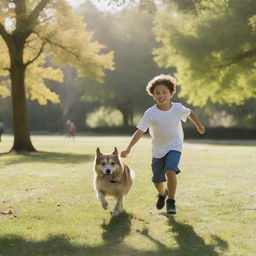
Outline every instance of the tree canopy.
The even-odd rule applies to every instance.
[[[87,77],[102,82],[104,77],[104,68],[109,69],[113,69],[113,53],[104,54],[100,54],[104,46],[97,42],[92,40],[92,33],[87,31],[86,25],[80,16],[74,13],[73,9],[64,0],[46,1],[38,1],[34,0],[24,1],[15,1],[20,5],[16,5],[14,1],[3,0],[0,4],[0,24],[2,33],[0,39],[0,52],[1,56],[0,67],[0,76],[8,77],[8,70],[10,67],[10,61],[8,49],[3,36],[6,33],[13,34],[26,29],[29,36],[26,38],[24,52],[24,61],[28,66],[26,77],[26,93],[29,98],[38,100],[42,104],[46,104],[47,99],[55,103],[58,102],[58,96],[47,88],[44,83],[44,79],[48,79],[58,81],[62,81],[62,74],[61,70],[44,65],[47,57],[51,57],[51,61],[57,66],[68,65],[76,67],[80,77]],[[10,87],[5,78],[0,84],[1,87],[0,96],[6,96],[10,95]],[[39,9],[39,3],[43,4],[44,2],[48,2],[35,19],[33,24],[28,28],[27,24],[32,23],[32,15],[35,11],[36,5]],[[18,14],[24,17],[21,21],[17,16]]]
[[[160,66],[165,67],[170,67],[175,66],[177,69],[176,76],[181,87],[181,91],[180,96],[186,97],[189,103],[200,106],[205,105],[209,100],[215,103],[242,104],[245,100],[256,97],[256,89],[255,85],[256,79],[255,63],[256,57],[255,41],[256,37],[256,16],[255,12],[256,6],[256,2],[251,0],[240,1],[238,0],[214,0],[212,1],[197,1],[193,8],[183,9],[179,8],[173,1],[168,1],[166,5],[159,6],[159,10],[155,19],[155,34],[158,41],[162,43],[162,47],[160,47],[154,51],[155,59]]]
[[[79,85],[83,97],[86,102],[93,101],[108,108],[117,109],[122,113],[124,126],[133,125],[133,118],[135,114],[145,110],[153,101],[147,94],[145,88],[147,83],[154,76],[164,71],[157,66],[153,59],[152,53],[152,49],[157,46],[152,29],[153,21],[153,17],[147,13],[139,11],[137,7],[125,9],[121,12],[110,14],[105,14],[96,10],[95,7],[89,4],[85,5],[84,13],[86,22],[90,28],[95,32],[95,38],[104,43],[107,47],[115,52],[115,59],[116,67],[114,72],[107,72],[104,85],[96,84],[90,81],[80,80]]]
[[[65,0],[2,0],[0,3],[0,39],[1,53],[2,57],[0,62],[1,76],[6,77],[10,76],[10,80],[13,109],[14,133],[14,143],[13,150],[18,151],[33,151],[34,149],[30,141],[29,128],[27,122],[27,114],[25,98],[26,96],[39,101],[40,103],[45,104],[48,99],[54,102],[58,101],[57,95],[45,87],[43,78],[54,79],[59,81],[63,78],[59,71],[47,66],[46,60],[47,56],[56,66],[69,65],[76,68],[79,76],[86,77],[102,82],[104,77],[104,69],[113,69],[113,52],[102,53],[104,46],[97,42],[92,40],[92,33],[87,31],[86,25],[81,17],[75,13],[71,6],[69,6]],[[0,92],[3,96],[7,96],[9,92],[7,81],[6,79],[1,79]]]

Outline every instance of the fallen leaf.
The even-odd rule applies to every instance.
[[[10,210],[7,210],[0,212],[1,214],[6,215],[10,215],[14,213],[13,210],[9,209]]]

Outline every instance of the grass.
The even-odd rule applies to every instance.
[[[14,214],[6,215],[0,214],[0,256],[65,256],[109,256],[125,255],[134,256],[168,256],[255,256],[256,248],[254,239],[256,227],[256,194],[255,190],[256,142],[235,141],[231,142],[215,141],[186,141],[180,166],[182,173],[178,175],[177,204],[177,216],[167,218],[163,211],[155,210],[156,192],[150,180],[150,139],[144,138],[139,141],[126,161],[136,172],[136,181],[130,193],[125,199],[125,213],[111,219],[110,209],[106,211],[102,209],[93,189],[92,178],[93,178],[92,165],[95,150],[98,145],[103,152],[111,152],[116,145],[121,151],[126,145],[131,137],[78,137],[76,141],[65,140],[60,136],[32,136],[34,146],[46,153],[24,154],[0,154],[0,212],[11,209]],[[6,152],[11,148],[12,138],[4,135],[0,148],[0,153]],[[114,206],[114,201],[110,199],[110,207]]]

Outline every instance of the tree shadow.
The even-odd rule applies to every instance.
[[[209,256],[218,256],[223,255],[215,251],[218,247],[218,251],[227,249],[228,245],[226,241],[222,240],[218,236],[214,236],[214,244],[207,245],[201,237],[196,234],[196,233],[190,225],[178,222],[172,217],[167,220],[171,228],[170,232],[173,233],[178,244],[178,247],[174,248],[169,248],[166,245],[155,239],[150,235],[147,229],[145,229],[140,233],[155,244],[158,249],[150,250],[140,250],[129,246],[124,242],[124,238],[130,234],[131,230],[131,223],[132,215],[125,212],[115,217],[111,218],[109,222],[104,221],[101,225],[104,231],[102,234],[103,243],[96,246],[85,245],[81,246],[74,244],[70,238],[64,235],[53,235],[42,241],[26,240],[20,236],[10,234],[5,236],[0,237],[0,256],[33,256],[37,255],[44,256],[109,256],[117,256],[121,255],[126,256],[196,256],[200,255]]]
[[[72,244],[71,239],[64,235],[57,235],[49,236],[46,240],[40,241],[26,240],[20,236],[11,234],[0,237],[0,256],[33,256],[37,255],[44,256],[88,256],[97,256],[102,255],[106,256],[123,255],[138,255],[134,249],[127,246],[123,243],[124,238],[131,232],[131,221],[132,215],[125,212],[121,214],[111,218],[109,222],[104,221],[101,225],[104,231],[102,235],[104,243],[97,246],[81,246]]]
[[[4,154],[0,154],[0,158],[3,155],[10,156],[9,158],[4,160],[5,165],[13,164],[29,162],[30,163],[44,162],[51,163],[59,163],[63,164],[68,163],[75,163],[88,162],[93,160],[94,159],[94,155],[90,154],[77,154],[71,153],[51,152],[36,152],[32,153],[18,153],[20,154],[14,153]]]

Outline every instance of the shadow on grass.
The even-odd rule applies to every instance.
[[[214,243],[212,244],[206,245],[204,241],[201,237],[197,235],[192,226],[191,226],[187,224],[177,222],[174,217],[171,216],[168,218],[168,222],[171,228],[171,232],[175,233],[175,238],[179,246],[179,247],[174,254],[174,255],[178,256],[185,255],[201,255],[214,256],[223,255],[218,253],[214,250],[218,247],[218,249],[222,251],[227,249],[228,247],[228,243],[217,236],[211,236],[214,241]]]
[[[94,159],[94,155],[82,154],[64,153],[58,152],[36,152],[32,153],[18,153],[20,154],[13,153],[5,154],[7,153],[1,154],[0,153],[0,157],[3,156],[9,156],[8,158],[3,161],[6,165],[9,164],[25,163],[27,162],[34,163],[38,162],[57,163],[73,163],[88,162],[93,160]]]
[[[104,243],[97,246],[89,246],[85,245],[81,246],[73,244],[70,238],[64,235],[59,235],[51,236],[47,239],[42,241],[25,240],[21,236],[13,235],[8,235],[0,237],[0,256],[32,256],[36,255],[45,256],[96,256],[150,256],[196,256],[200,255],[209,256],[220,256],[222,253],[228,246],[227,242],[216,236],[213,236],[214,244],[206,245],[203,239],[197,235],[191,226],[186,224],[177,222],[174,218],[169,217],[168,222],[171,228],[170,232],[173,233],[178,244],[178,247],[174,248],[169,248],[166,245],[155,239],[150,235],[147,229],[145,229],[140,233],[156,245],[156,250],[140,250],[129,246],[124,242],[124,238],[131,232],[131,223],[132,215],[125,212],[111,219],[108,224],[105,222],[101,225],[104,231],[102,235]],[[138,245],[140,242],[138,239]]]
[[[70,238],[64,235],[59,235],[51,236],[47,239],[42,241],[24,240],[21,236],[13,235],[0,236],[0,256],[33,256],[37,255],[44,256],[64,256],[98,256],[102,255],[107,256],[119,255],[131,255],[129,252],[134,250],[132,248],[126,247],[123,243],[124,238],[130,233],[131,229],[131,220],[132,216],[125,212],[110,219],[109,223],[103,222],[102,227],[104,231],[102,237],[105,243],[98,246],[82,246],[76,245],[71,243]]]
[[[108,224],[107,222],[106,224],[105,220],[101,226],[103,228],[104,232],[102,235],[103,240],[107,243],[110,244],[115,244],[123,241],[126,236],[130,234],[131,228],[131,223],[132,215],[124,211],[123,213],[111,218]]]
[[[138,254],[140,255],[151,256],[155,255],[168,256],[197,256],[201,255],[206,256],[221,256],[224,250],[228,249],[228,243],[217,236],[211,236],[215,243],[207,245],[201,237],[197,235],[192,226],[182,223],[177,222],[173,216],[169,216],[168,219],[168,225],[171,227],[170,232],[172,235],[174,234],[176,242],[177,242],[178,246],[177,248],[170,248],[168,247],[160,241],[155,239],[149,234],[147,229],[142,230],[142,234],[157,245],[158,249],[152,252],[146,252],[143,254]]]

